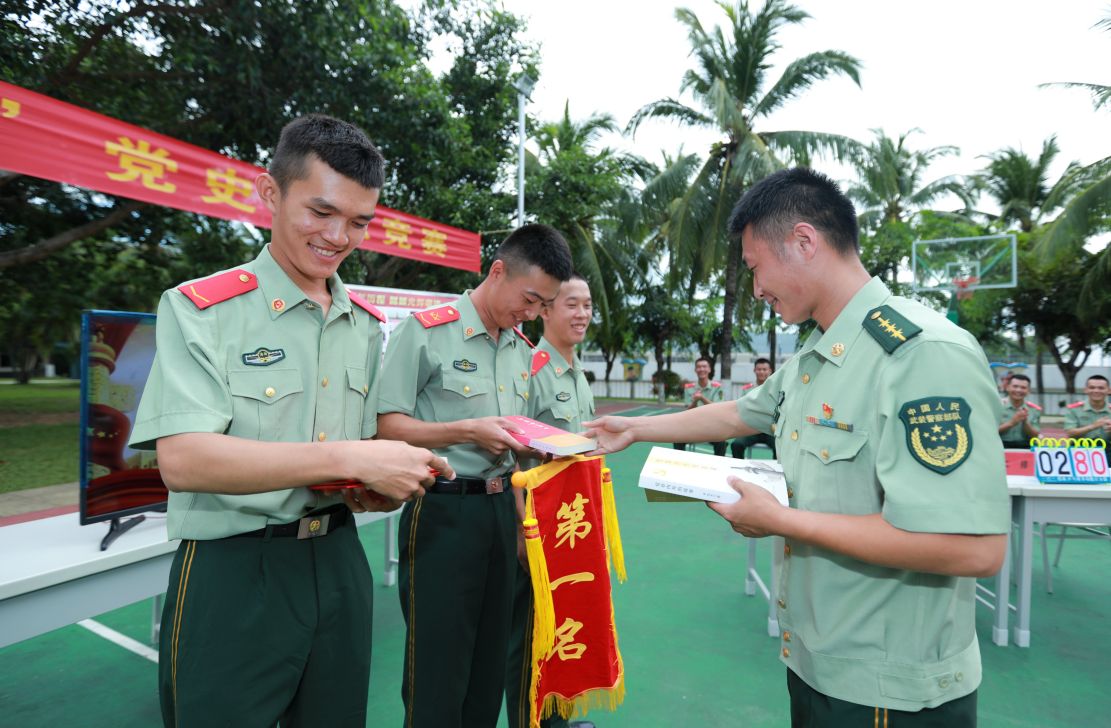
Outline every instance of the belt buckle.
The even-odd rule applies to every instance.
[[[504,490],[503,480],[500,476],[496,478],[491,478],[486,480],[486,495],[502,493]]]
[[[330,514],[325,513],[313,516],[307,516],[300,519],[298,528],[297,539],[301,540],[306,539],[324,536],[328,533],[329,529]]]

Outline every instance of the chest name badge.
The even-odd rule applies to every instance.
[[[477,370],[478,366],[477,364],[466,359],[458,360],[453,362],[453,367],[458,370],[465,372],[473,372]]]
[[[283,349],[274,349],[260,348],[254,352],[244,353],[242,356],[243,363],[252,366],[266,366],[280,361],[285,358],[285,353]]]
[[[908,450],[923,466],[942,474],[947,474],[965,462],[972,451],[973,445],[971,432],[969,427],[971,408],[963,398],[933,397],[904,403],[900,408],[899,415],[905,426]]]
[[[570,400],[571,396],[569,392],[561,392],[556,395],[556,400],[562,402],[566,402]]]

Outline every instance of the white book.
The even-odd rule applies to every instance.
[[[772,493],[782,505],[788,506],[786,481],[780,463],[770,460],[736,459],[658,446],[652,448],[641,472],[639,484],[650,501],[696,500],[724,503],[736,502],[741,497],[727,481],[731,475],[757,485]]]

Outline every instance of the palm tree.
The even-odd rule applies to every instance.
[[[989,160],[987,167],[973,178],[977,187],[988,194],[1002,208],[998,216],[988,216],[1001,226],[1017,224],[1022,232],[1030,232],[1050,213],[1061,205],[1077,187],[1079,164],[1071,162],[1062,176],[1052,184],[1048,183],[1049,170],[1060,151],[1055,135],[1045,140],[1040,153],[1036,159],[1028,156],[1021,150],[1009,147],[986,155]]]
[[[1071,251],[1082,245],[1092,234],[1107,230],[1111,224],[1111,155],[1090,165],[1075,170],[1080,189],[1067,201],[1061,214],[1047,229],[1039,244],[1043,257],[1050,258],[1060,253]],[[1111,276],[1111,245],[1098,254],[1086,277],[1079,299],[1081,305],[1089,307],[1093,304],[1099,287]],[[1085,89],[1091,93],[1094,110],[1111,109],[1111,86],[1092,83],[1069,82],[1058,84],[1044,84]],[[1111,12],[1096,24],[1096,28],[1111,31]]]
[[[643,270],[640,248],[622,231],[621,221],[627,207],[633,178],[643,173],[649,166],[637,157],[598,146],[602,133],[618,131],[612,117],[605,114],[594,114],[581,121],[571,120],[568,103],[559,121],[542,124],[533,131],[538,153],[529,155],[526,161],[530,209],[537,217],[559,229],[569,242],[576,268],[589,283],[600,319],[591,334],[607,356],[607,375],[616,352],[621,347],[627,326],[624,306],[630,289],[629,280]]]
[[[859,216],[862,227],[873,229],[884,223],[905,223],[913,212],[927,208],[946,194],[956,195],[969,207],[971,202],[963,182],[955,176],[944,177],[927,183],[923,181],[928,167],[939,158],[959,154],[959,149],[954,146],[941,146],[915,151],[907,147],[909,135],[922,130],[915,128],[893,139],[879,129],[873,129],[874,141],[854,156],[852,163],[859,177],[859,182],[848,186],[845,193],[858,204]]]
[[[685,125],[716,130],[721,138],[711,146],[700,170],[671,212],[666,238],[676,260],[698,262],[693,278],[705,284],[724,259],[725,266],[721,377],[731,378],[732,324],[737,295],[740,242],[727,240],[726,226],[731,207],[744,189],[790,161],[808,160],[813,154],[831,152],[840,158],[856,144],[843,136],[807,131],[765,131],[757,127],[765,118],[810,88],[816,82],[835,75],[846,75],[859,85],[860,61],[840,51],[819,51],[791,61],[776,80],[769,80],[770,58],[781,47],[775,37],[785,26],[799,24],[811,16],[784,0],[767,0],[758,11],[753,11],[746,0],[738,0],[735,5],[719,0],[718,4],[728,20],[725,30],[718,26],[708,33],[692,10],[680,8],[675,16],[686,28],[696,66],[684,74],[679,93],[690,92],[698,108],[671,97],[649,103],[635,113],[627,128],[633,132],[648,118],[668,118]]]

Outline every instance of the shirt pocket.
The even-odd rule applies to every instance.
[[[804,497],[800,497],[799,505],[810,510],[862,515],[878,512],[879,506],[874,485],[874,474],[869,466],[858,461],[858,456],[868,440],[867,432],[858,430],[848,431],[808,423],[801,429],[799,443],[805,467],[801,474]]]
[[[560,428],[566,430],[571,431],[571,424],[578,414],[576,408],[568,404],[559,403],[553,406],[550,410],[551,416]]]
[[[493,415],[497,412],[490,409],[490,383],[474,374],[468,374],[451,370],[444,370],[442,374],[443,397],[437,408],[437,421],[450,421]]]
[[[233,415],[227,434],[239,437],[264,441],[295,441],[301,439],[300,426],[302,420],[303,384],[299,371],[290,369],[234,370],[228,372],[229,390],[232,396]]]
[[[369,382],[367,378],[367,371],[365,367],[359,367],[347,366],[346,372],[347,387],[345,391],[344,404],[345,439],[356,440],[363,439],[363,422],[366,409],[366,399],[369,392]]]
[[[529,385],[529,380],[527,377],[517,376],[514,379],[515,398],[514,396],[514,411],[506,414],[515,415],[528,415]]]

